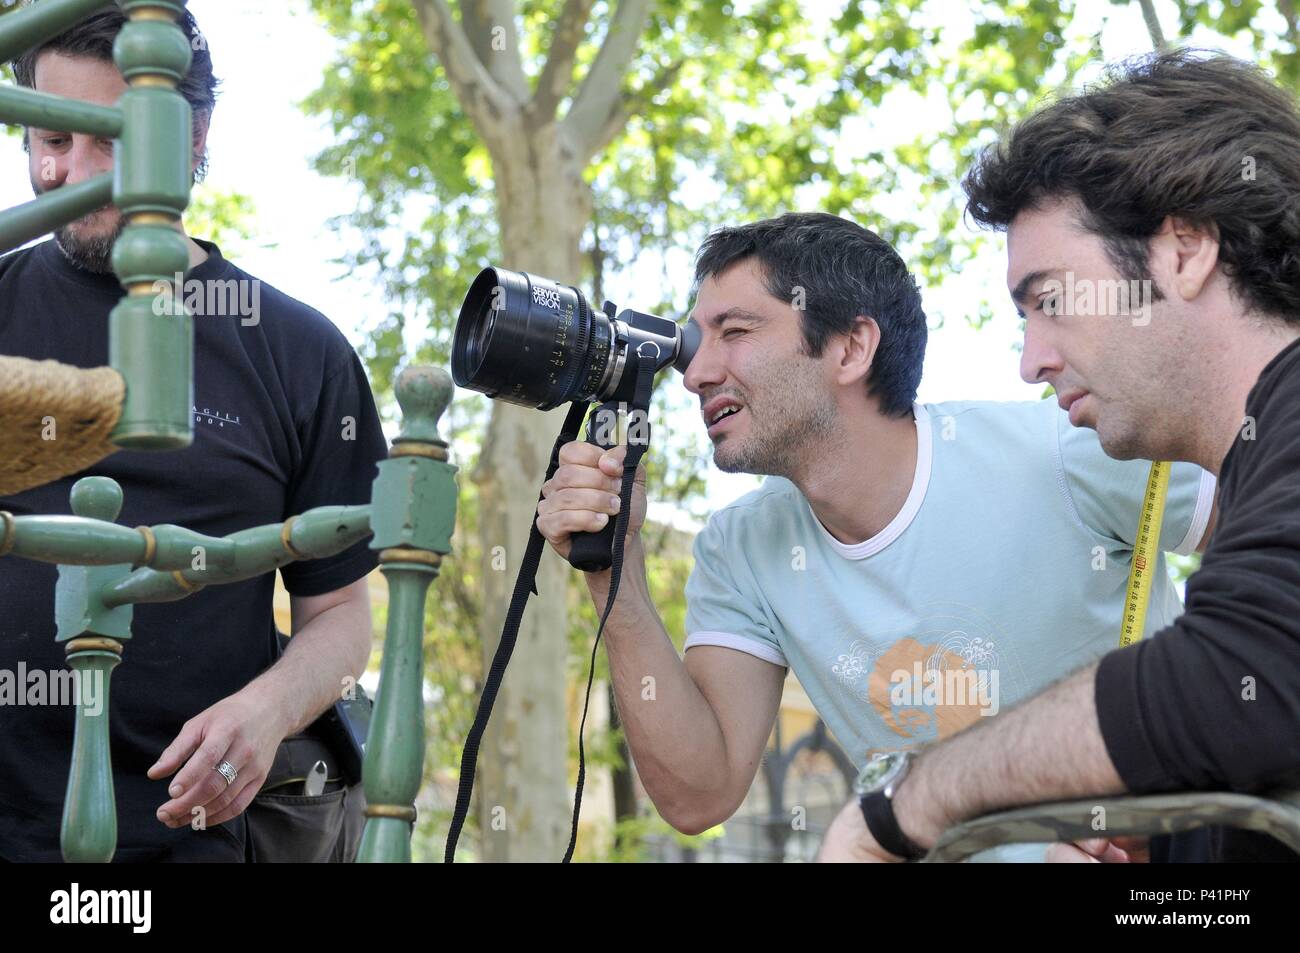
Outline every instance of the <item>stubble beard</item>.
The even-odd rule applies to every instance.
[[[714,446],[713,456],[715,467],[724,472],[763,475],[788,476],[794,472],[798,463],[832,439],[837,429],[837,414],[833,401],[824,393],[817,362],[800,357],[793,366],[789,361],[773,363],[762,376],[763,399],[756,405],[741,395],[749,420],[744,435],[725,435]]]
[[[1194,339],[1174,333],[1140,351],[1131,348],[1108,355],[1106,364],[1113,369],[1108,394],[1112,388],[1124,397],[1098,402],[1094,424],[1103,451],[1110,457],[1120,460],[1156,460],[1179,459],[1177,454],[1188,445],[1186,422],[1197,401],[1215,390],[1216,372],[1204,373],[1204,357]],[[1166,324],[1174,319],[1164,315]]]
[[[107,274],[112,272],[112,249],[126,227],[125,216],[110,206],[92,213],[54,231],[55,242],[60,251],[71,264],[88,272],[99,274]],[[33,177],[31,184],[34,194],[40,196],[47,191]]]
[[[60,250],[68,261],[77,267],[96,274],[108,274],[112,272],[112,252],[115,244],[125,228],[125,218],[119,214],[113,227],[108,231],[99,230],[87,233],[90,224],[85,218],[55,231],[55,240]]]
[[[1098,440],[1105,454],[1113,459],[1120,460],[1130,460],[1143,458],[1145,451],[1142,429],[1139,424],[1120,408],[1109,408],[1104,420],[1099,414],[1094,426]]]

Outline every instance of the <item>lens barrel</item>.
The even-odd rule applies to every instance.
[[[613,334],[609,316],[591,307],[579,289],[526,273],[491,267],[483,270],[472,284],[462,306],[454,334],[452,349],[452,372],[456,385],[483,392],[490,397],[546,411],[572,400],[591,400],[598,394],[612,356]]]

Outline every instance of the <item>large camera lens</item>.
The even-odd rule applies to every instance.
[[[539,276],[497,268],[485,268],[475,279],[461,308],[453,338],[452,372],[456,385],[479,391],[490,397],[547,411],[572,400],[589,400],[596,396],[606,375],[613,341],[609,317],[591,307],[579,290]]]

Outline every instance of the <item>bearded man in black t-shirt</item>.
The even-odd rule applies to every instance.
[[[1039,110],[983,155],[965,183],[974,220],[1007,231],[1008,287],[1026,326],[1021,371],[1026,381],[1051,383],[1074,425],[1091,427],[1114,458],[1193,461],[1219,477],[1219,521],[1198,570],[1187,583],[1184,615],[1147,640],[1112,652],[1024,704],[942,743],[885,776],[841,812],[827,834],[822,859],[885,861],[913,855],[957,821],[1017,805],[1109,795],[1195,790],[1258,792],[1300,784],[1300,123],[1295,100],[1254,66],[1226,57],[1174,51],[1112,69],[1107,83]],[[1178,835],[1056,847],[1055,859],[1152,860],[1297,860],[1296,854],[1267,834],[1209,827]]]
[[[180,601],[136,606],[131,638],[112,680],[111,739],[118,819],[118,860],[252,860],[244,812],[263,784],[282,740],[311,724],[365,668],[372,639],[366,580],[377,560],[364,541],[331,558],[289,564],[281,570],[291,601],[293,637],[282,654],[272,613],[273,573],[235,584],[210,586]],[[81,474],[0,500],[0,508],[16,515],[69,513],[69,488],[88,473],[113,477],[125,490],[119,522],[128,526],[176,523],[213,537],[286,518],[316,506],[365,503],[386,445],[363,368],[345,338],[323,315],[258,281],[223,258],[215,244],[188,239],[191,269],[182,292],[194,317],[194,443],[184,450],[166,453],[118,452]],[[59,230],[54,239],[0,259],[0,353],[88,367],[107,363],[107,315],[124,293],[109,266],[112,244],[124,225],[121,213],[111,206]],[[70,757],[74,709],[68,705],[0,706],[0,860],[58,861],[60,819]],[[116,8],[92,17],[14,63],[20,85],[111,106],[127,87],[112,61],[112,43],[125,18]],[[54,625],[55,565],[10,558],[0,563],[0,670],[54,673],[66,668]],[[33,189],[40,193],[82,181],[112,169],[112,141],[34,127],[26,130]],[[209,51],[189,13],[182,23],[194,52],[193,65],[179,89],[193,109],[194,169],[200,170],[215,88]]]

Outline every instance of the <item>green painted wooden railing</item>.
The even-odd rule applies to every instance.
[[[374,482],[370,505],[320,507],[281,522],[214,538],[172,525],[130,528],[114,523],[124,501],[121,488],[108,477],[83,477],[71,490],[72,516],[17,516],[0,510],[0,554],[59,563],[55,608],[57,635],[72,670],[103,685],[91,709],[78,691],[74,741],[61,832],[65,860],[108,862],[116,848],[116,819],[109,739],[108,681],[130,639],[133,604],[181,599],[205,587],[250,578],[300,559],[325,558],[370,536],[389,586],[389,612],[380,683],[363,767],[368,816],[359,861],[410,861],[409,840],[423,764],[422,637],[426,593],[450,547],[456,507],[455,471],[437,427],[454,391],[449,374],[437,368],[406,368],[394,385],[404,424]],[[0,120],[115,138],[113,173],[51,191],[0,215],[0,254],[112,203],[126,218],[126,227],[114,247],[112,265],[127,294],[110,314],[110,364],[126,381],[125,402],[111,441],[123,449],[171,450],[192,442],[192,322],[173,280],[188,270],[188,247],[177,225],[190,196],[191,112],[176,87],[190,65],[191,49],[177,22],[185,0],[118,0],[128,18],[114,46],[114,59],[129,87],[115,107],[103,107],[14,87],[0,87]],[[43,0],[0,19],[0,60],[7,60],[47,40],[105,5],[104,0]],[[171,291],[166,307],[156,308],[159,281]]]
[[[192,318],[174,292],[167,308],[155,308],[157,282],[166,282],[174,291],[173,278],[189,269],[188,245],[176,225],[190,198],[192,123],[190,105],[175,88],[191,64],[191,46],[175,20],[184,10],[184,0],[119,0],[128,20],[114,43],[114,59],[128,86],[117,105],[106,108],[11,86],[0,93],[0,122],[35,123],[64,131],[114,136],[113,173],[57,188],[0,215],[0,254],[111,203],[125,216],[126,228],[113,249],[113,269],[128,293],[110,314],[110,365],[121,374],[127,385],[125,404],[112,438],[116,446],[133,449],[167,449],[185,447],[192,441]],[[0,19],[0,59],[9,59],[47,40],[105,5],[103,0],[44,0]]]

